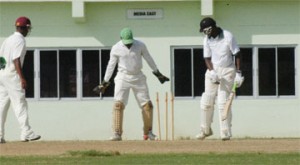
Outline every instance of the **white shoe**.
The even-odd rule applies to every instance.
[[[231,135],[230,131],[224,130],[221,135],[221,139],[224,141],[230,140],[231,136]]]
[[[21,139],[22,142],[25,142],[38,140],[42,137],[40,135],[36,135],[36,134],[32,132],[26,136],[22,138]]]
[[[122,141],[122,138],[120,134],[119,133],[115,133],[110,139],[112,141]]]
[[[224,141],[230,140],[230,136],[227,136],[225,137],[220,138]]]
[[[149,140],[147,139],[152,140],[157,140],[157,136],[156,135],[151,132],[153,131],[148,131],[150,132],[146,135],[144,135],[144,140]]]
[[[196,139],[200,140],[204,140],[205,138],[210,136],[213,135],[212,129],[210,127],[209,131],[208,135],[207,133],[206,135],[202,129],[199,134],[196,135]]]

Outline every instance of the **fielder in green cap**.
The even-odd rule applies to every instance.
[[[161,74],[158,69],[145,44],[138,40],[133,39],[132,29],[128,28],[121,29],[120,36],[121,40],[115,44],[112,48],[110,53],[110,57],[104,78],[104,81],[98,86],[94,88],[94,91],[99,94],[100,92],[104,93],[106,88],[109,86],[109,82],[114,71],[116,64],[118,67],[118,71],[116,76],[114,80],[115,84],[114,94],[113,117],[113,135],[110,140],[117,141],[122,140],[123,126],[123,113],[128,101],[130,89],[132,89],[139,106],[141,108],[143,121],[143,140],[156,140],[156,135],[152,133],[153,110],[153,106],[150,98],[147,84],[146,77],[141,70],[143,66],[142,62],[143,58],[148,64],[153,71],[153,73],[159,80],[162,84],[166,81],[169,81],[169,78]]]

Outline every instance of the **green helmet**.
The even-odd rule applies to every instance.
[[[5,68],[6,65],[6,61],[4,57],[0,57],[0,70]]]

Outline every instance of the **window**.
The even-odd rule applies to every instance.
[[[259,96],[291,96],[295,95],[295,48],[291,47],[287,47],[279,48],[281,47],[273,48],[258,48],[258,67],[259,73],[258,71],[259,87]]]
[[[101,50],[83,50],[82,53],[82,81],[83,87],[82,89],[83,93],[83,97],[99,97],[99,95],[98,95],[93,92],[93,88],[98,85],[103,80],[108,62],[110,57],[110,50],[108,49],[103,49]],[[114,82],[111,80],[110,86],[106,89],[105,93],[100,96],[107,97],[113,97],[114,91]],[[115,77],[117,70],[116,68],[111,79]]]
[[[109,57],[110,53],[110,50],[102,50],[101,53],[101,83],[104,78],[105,73],[107,65],[108,65],[108,63],[110,56]],[[101,96],[106,97],[113,97],[114,95],[114,82],[113,80],[116,75],[117,71],[117,67],[119,66],[116,65],[114,72],[111,78],[109,87],[105,90],[105,93]]]
[[[58,97],[58,53],[56,50],[52,50],[50,51],[40,51],[40,62],[39,60],[40,66],[40,97],[43,98],[54,98]]]
[[[24,60],[23,68],[23,72],[27,82],[26,98],[59,99],[63,98],[80,99],[99,98],[99,96],[92,91],[95,86],[102,82],[109,59],[110,49],[78,49],[60,50],[56,49],[50,50],[37,49],[35,50],[28,50]],[[242,55],[242,64],[241,69],[245,78],[243,85],[237,91],[237,95],[243,97],[288,97],[296,95],[295,46],[275,46],[265,47],[255,46],[249,47],[241,47]],[[190,98],[201,96],[204,90],[204,77],[206,70],[205,63],[203,57],[203,49],[200,47],[179,47],[172,47],[171,65],[173,72],[172,92],[173,90],[175,97]],[[117,71],[117,67],[111,79],[111,85],[100,98],[113,97],[114,89],[113,79]]]
[[[241,47],[242,56],[241,59],[241,67],[242,73],[245,78],[243,85],[237,89],[237,95],[243,97],[269,97],[294,96],[296,95],[295,76],[295,47],[290,46],[266,47],[252,46],[254,47]],[[203,49],[196,47],[172,47],[172,65],[174,80],[172,87],[173,92],[174,90],[175,97],[195,97],[200,96],[204,90],[204,77],[206,70],[206,68],[203,57]]]
[[[28,50],[26,54],[22,68],[23,72],[25,78],[27,83],[27,87],[25,95],[28,98],[33,98],[34,96],[34,51],[30,50]]]
[[[76,50],[63,50],[59,51],[59,96],[62,97],[71,97],[75,98],[76,96],[77,86],[76,82],[77,78],[76,59]]]
[[[69,99],[88,98],[99,98],[99,95],[93,92],[93,88],[101,82],[104,76],[110,53],[110,49],[99,49],[83,50],[79,49],[61,50],[46,50],[38,49],[34,50],[28,50],[24,60],[23,71],[27,81],[28,85],[26,92],[26,98],[57,99],[65,98]],[[113,96],[114,83],[112,81],[110,86],[107,90],[104,95],[100,95],[100,98]],[[112,78],[113,79],[116,74],[116,69]],[[34,61],[38,61],[35,64]]]
[[[278,75],[278,94],[281,95],[296,95],[295,90],[295,74],[296,76],[295,69],[295,48],[278,48],[277,52],[279,53],[277,55],[278,67],[277,71]]]
[[[240,88],[237,89],[236,94],[239,96],[253,96],[253,53],[252,48],[240,48],[242,54],[241,57],[241,65],[242,75],[244,76],[245,80]]]
[[[173,63],[172,61],[173,66],[172,67],[174,71],[174,80],[175,80],[172,88],[176,97],[192,97],[201,96],[204,90],[204,76],[206,69],[206,67],[203,58],[203,49],[201,48],[174,48],[173,51]]]
[[[82,79],[83,89],[82,87],[83,93],[83,97],[100,97],[92,91],[94,87],[98,85],[99,83],[100,77],[99,79],[100,74],[99,67],[100,66],[99,61],[100,51],[98,50],[83,50],[82,53]]]

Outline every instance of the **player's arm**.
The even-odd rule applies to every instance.
[[[236,67],[237,71],[241,71],[240,67],[241,69],[241,52],[240,51],[236,54],[235,55],[235,59]]]
[[[208,74],[209,72],[210,79],[212,83],[219,84],[220,79],[219,78],[216,71],[214,70],[213,65],[211,61],[211,57],[208,57],[204,58],[206,66],[207,66],[208,71],[209,70]]]
[[[244,80],[244,77],[242,76],[241,65],[241,53],[240,51],[236,53],[235,56],[236,72],[235,80],[234,80],[236,84],[237,87],[240,87],[242,84]]]
[[[146,46],[143,43],[142,47],[143,45],[142,50],[142,55],[143,57],[146,61],[150,67],[153,71],[152,73],[157,77],[161,84],[162,84],[167,81],[169,81],[169,78],[160,73],[160,72],[157,67],[153,59],[149,53]]]
[[[104,78],[104,81],[108,82],[110,79],[113,73],[118,61],[118,57],[116,56],[112,53],[110,56],[110,57],[106,70]]]
[[[212,53],[210,48],[208,44],[207,43],[207,36],[206,36],[203,43],[203,55],[206,66],[208,70],[208,75],[211,82],[215,84],[219,84],[220,79],[219,78],[216,71],[214,69],[211,58],[212,57]]]
[[[100,84],[93,88],[93,90],[96,94],[105,93],[106,88],[110,85],[110,82],[109,81],[113,73],[115,68],[118,61],[118,57],[114,55],[113,50],[112,48],[111,52],[110,57],[106,70],[105,74],[104,79]]]
[[[145,44],[141,43],[141,50],[142,54],[141,54],[142,56],[145,60],[151,69],[154,71],[158,70],[157,66],[149,52]]]
[[[209,71],[214,70],[213,65],[211,61],[211,58],[209,57],[205,58],[204,58],[207,69],[211,70]]]
[[[25,78],[23,74],[21,65],[20,58],[17,58],[13,60],[13,62],[15,66],[17,73],[19,76],[21,81],[21,85],[23,89],[26,89],[27,87],[27,83]]]

